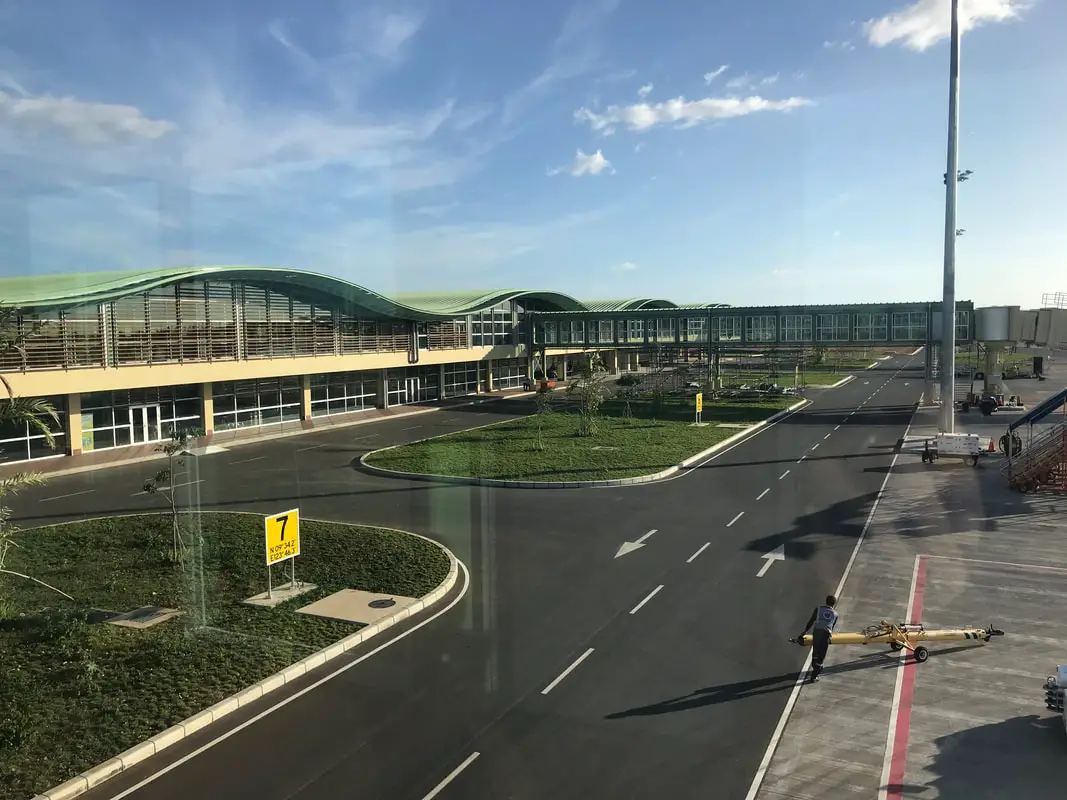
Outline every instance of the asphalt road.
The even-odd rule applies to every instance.
[[[351,463],[368,449],[514,413],[510,401],[245,446],[200,460],[185,491],[198,490],[203,507],[272,512],[299,505],[305,516],[396,526],[428,534],[448,545],[470,568],[472,584],[455,609],[326,683],[127,794],[123,792],[280,699],[273,696],[86,794],[87,800],[127,796],[140,800],[204,797],[322,800],[336,798],[423,799],[462,764],[439,798],[743,798],[806,654],[785,640],[799,632],[813,604],[836,586],[921,391],[921,358],[901,358],[864,372],[841,389],[812,394],[814,404],[676,479],[639,487],[552,491],[502,490],[398,481],[358,473]],[[20,524],[154,507],[160,500],[134,494],[154,464],[62,477],[18,500]],[[642,548],[614,559],[619,545],[655,529]],[[765,554],[781,545],[786,555],[759,577]],[[584,654],[585,658],[557,683],[555,679]],[[337,668],[331,663],[308,681]]]

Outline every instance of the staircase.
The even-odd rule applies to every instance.
[[[1030,492],[1042,490],[1058,492],[1067,492],[1067,423],[1061,423],[1053,426],[1033,439],[1029,447],[1017,457],[1007,459],[1001,469],[1002,473],[1006,476],[1009,487],[1021,492]]]

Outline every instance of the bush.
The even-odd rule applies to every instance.
[[[629,387],[639,385],[642,381],[642,376],[632,373],[628,373],[621,376],[617,379],[616,384],[621,387]]]

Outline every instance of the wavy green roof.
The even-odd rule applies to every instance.
[[[656,308],[673,308],[678,307],[673,302],[661,299],[645,298],[629,298],[625,299],[589,300],[582,301],[585,310],[596,312],[620,312]]]
[[[408,294],[390,297],[341,279],[303,270],[238,265],[165,268],[144,270],[62,274],[47,274],[0,279],[0,305],[24,307],[59,307],[109,301],[131,294],[191,279],[240,280],[258,284],[300,288],[306,291],[357,305],[381,316],[421,320],[449,318],[475,312],[511,300],[525,297],[539,300],[554,310],[583,310],[584,306],[572,297],[558,292],[514,289],[506,290]]]

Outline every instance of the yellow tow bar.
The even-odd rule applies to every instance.
[[[886,644],[894,651],[907,650],[913,653],[917,662],[921,663],[927,660],[929,653],[926,647],[917,643],[921,642],[974,640],[988,643],[993,636],[1001,636],[1005,633],[991,626],[985,629],[973,627],[954,629],[925,629],[922,624],[893,623],[883,620],[878,624],[869,626],[859,633],[832,633],[830,645],[853,645]],[[811,646],[813,642],[812,634],[788,640],[801,646]]]

